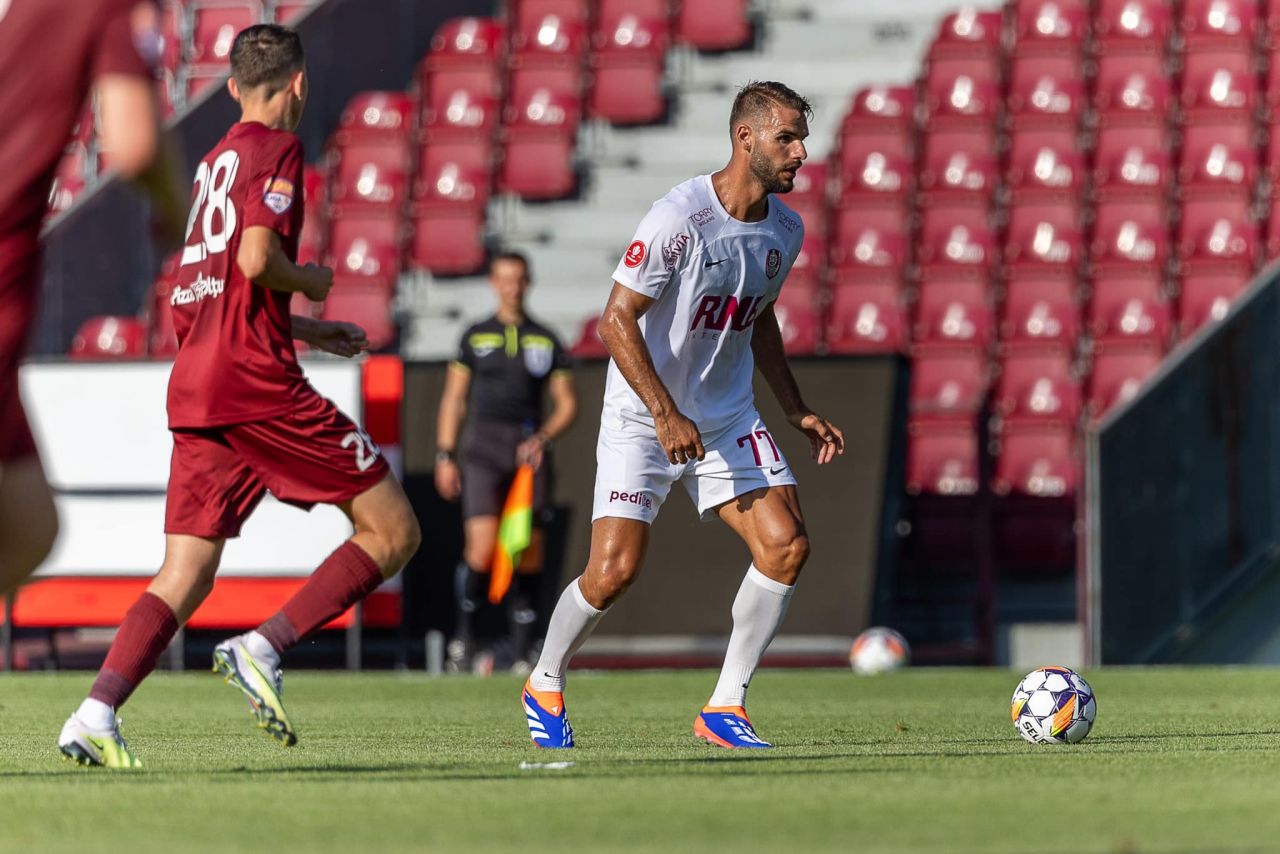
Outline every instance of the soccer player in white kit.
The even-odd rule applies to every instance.
[[[681,183],[651,207],[614,273],[614,284],[598,330],[611,355],[598,443],[591,551],[585,572],[568,585],[554,611],[539,660],[521,698],[534,745],[564,749],[575,745],[563,698],[566,665],[605,613],[636,577],[645,555],[651,525],[675,481],[682,482],[704,520],[718,516],[744,540],[753,559],[732,607],[733,629],[719,682],[693,725],[696,737],[726,748],[766,748],[772,746],[756,735],[745,711],[745,693],[760,659],[781,622],[809,548],[793,474],[754,405],[753,368],[759,368],[791,424],[810,439],[813,457],[822,465],[844,452],[842,431],[806,406],[786,359],[773,305],[803,242],[803,222],[775,194],[789,192],[805,157],[810,107],[805,99],[778,82],[749,83],[735,97],[730,120],[732,155],[725,169]]]

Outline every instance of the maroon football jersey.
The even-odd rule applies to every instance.
[[[57,165],[68,143],[70,134],[95,79],[112,73],[150,78],[152,65],[160,50],[154,3],[137,0],[0,0],[0,164],[0,276],[0,360],[15,360],[33,316],[38,278],[38,236]]]
[[[169,423],[172,428],[214,427],[267,419],[291,411],[308,386],[295,354],[290,314],[291,293],[270,290],[245,278],[236,261],[244,229],[257,225],[276,231],[289,258],[295,260],[303,216],[302,182],[303,158],[301,142],[293,133],[270,129],[258,122],[238,122],[199,164],[193,188],[193,200],[180,267],[174,277],[170,299],[179,346],[168,390]]]

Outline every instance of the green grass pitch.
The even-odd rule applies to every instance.
[[[1231,669],[1104,670],[1087,674],[1099,697],[1099,722],[1086,742],[1072,747],[1036,747],[1023,743],[1008,721],[1008,699],[1020,675],[1008,671],[919,669],[887,677],[858,678],[847,672],[763,671],[752,690],[751,714],[761,734],[780,746],[772,752],[727,752],[697,744],[689,733],[693,715],[714,681],[712,672],[574,674],[568,697],[580,748],[564,752],[539,751],[528,744],[515,679],[428,678],[414,675],[294,673],[285,694],[301,743],[286,751],[255,729],[238,693],[210,674],[156,675],[124,709],[124,733],[147,768],[135,773],[82,769],[63,762],[54,747],[58,730],[89,684],[88,674],[0,676],[0,852],[371,852],[552,851],[740,852],[1005,851],[1027,852],[1272,851],[1280,849],[1280,671]],[[569,759],[577,764],[566,770],[521,770],[520,763]]]

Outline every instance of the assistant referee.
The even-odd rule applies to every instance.
[[[490,669],[493,656],[476,656],[475,614],[487,595],[489,570],[497,540],[500,514],[517,466],[526,462],[535,469],[532,542],[522,557],[506,601],[510,628],[510,665],[517,669],[528,667],[542,565],[543,526],[551,488],[551,445],[575,420],[578,400],[567,355],[554,333],[526,315],[525,301],[531,282],[529,262],[521,253],[509,251],[492,256],[488,276],[498,301],[497,313],[467,329],[460,342],[457,359],[450,364],[438,416],[435,480],[439,493],[450,502],[461,497],[465,534],[464,556],[457,573],[457,628],[448,648],[449,668],[458,671]],[[550,395],[551,413],[543,419],[544,396]]]

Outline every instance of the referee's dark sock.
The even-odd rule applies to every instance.
[[[464,561],[460,561],[456,570],[455,586],[458,608],[456,638],[469,645],[474,642],[476,614],[487,599],[486,594],[489,581],[488,574],[477,571]]]
[[[528,658],[535,628],[538,621],[538,607],[540,600],[542,572],[535,573],[517,573],[514,578],[511,592],[509,596],[509,615],[513,654],[516,661],[522,661]]]

